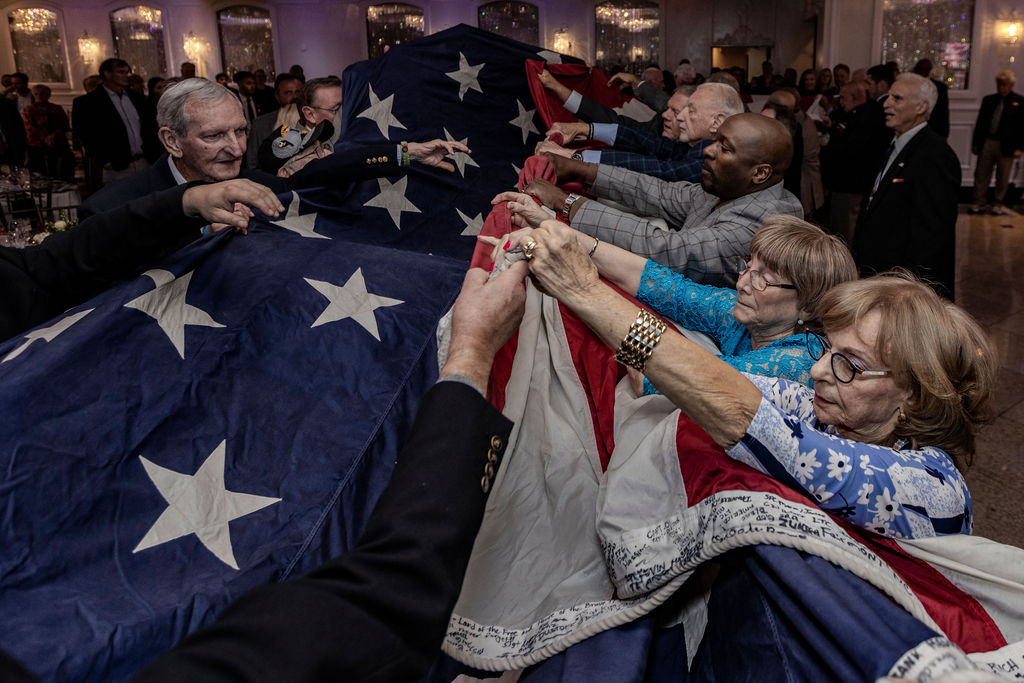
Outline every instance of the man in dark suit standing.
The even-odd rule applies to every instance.
[[[957,195],[961,178],[959,159],[951,148],[926,123],[937,98],[936,88],[931,81],[916,74],[907,73],[900,76],[893,85],[884,105],[886,126],[894,130],[895,136],[859,217],[854,238],[854,254],[863,276],[902,266],[926,280],[943,296],[953,299],[955,267],[955,229],[957,217]]]
[[[161,154],[156,134],[155,115],[148,106],[146,99],[127,88],[132,71],[130,65],[122,59],[109,58],[100,65],[101,87],[73,100],[72,123],[76,136],[83,144],[90,162],[102,170],[102,182],[107,183],[147,168]]]
[[[983,213],[988,212],[998,215],[1007,213],[1004,202],[1013,160],[1021,157],[1024,146],[1024,96],[1014,93],[1015,77],[1014,72],[1006,70],[996,75],[997,93],[983,97],[972,136],[972,151],[978,158],[975,169],[973,199],[970,213]],[[994,166],[996,173],[996,185],[993,205],[987,206],[987,191]]]
[[[884,116],[877,102],[869,98],[863,81],[852,81],[840,86],[839,107],[832,112],[826,123],[829,127],[828,143],[820,151],[823,186],[830,191],[829,230],[851,244],[865,194],[869,191],[880,164],[882,155],[892,136],[891,131],[885,127]]]

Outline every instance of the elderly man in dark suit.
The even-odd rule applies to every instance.
[[[897,267],[906,268],[929,282],[938,293],[952,299],[954,294],[955,256],[955,229],[957,217],[957,193],[962,179],[958,157],[940,136],[927,126],[928,117],[937,99],[936,87],[928,79],[910,73],[902,75],[894,82],[884,106],[886,124],[896,135],[859,216],[854,239],[854,254],[863,276]]]
[[[131,66],[123,59],[109,58],[99,66],[103,86],[73,100],[72,121],[75,135],[82,143],[91,163],[102,172],[103,183],[110,182],[147,168],[160,155],[159,142],[156,135],[155,116],[144,97],[127,88],[131,73]]]
[[[971,213],[983,213],[987,211],[997,215],[1006,213],[1004,202],[1013,160],[1021,157],[1024,146],[1024,96],[1013,92],[1015,77],[1014,72],[1006,70],[996,75],[997,93],[984,97],[979,111],[972,138],[972,152],[978,156],[975,172]],[[994,166],[996,173],[996,185],[993,205],[986,206],[987,191]]]
[[[88,199],[80,209],[80,217],[86,217],[115,208],[135,198],[192,181],[216,182],[236,178],[246,178],[264,185],[279,193],[301,188],[398,174],[411,160],[452,171],[454,167],[443,157],[456,151],[469,152],[462,143],[437,140],[423,143],[408,142],[408,151],[404,158],[397,143],[384,143],[328,156],[308,165],[287,179],[253,169],[242,168],[242,160],[247,148],[247,127],[239,101],[230,91],[214,82],[203,79],[189,79],[168,87],[158,105],[159,134],[166,151],[149,169],[105,188]]]

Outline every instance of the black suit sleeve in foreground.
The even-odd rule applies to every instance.
[[[182,208],[182,195],[188,186],[180,186],[131,201],[125,205],[90,218],[69,231],[51,236],[40,245],[21,249],[0,247],[0,284],[4,290],[0,302],[0,340],[4,340],[48,320],[69,308],[85,301],[117,282],[139,273],[170,246],[196,231],[206,221],[185,217]]]
[[[406,681],[421,677],[435,660],[460,588],[486,503],[480,482],[493,440],[499,439],[502,452],[512,425],[475,390],[457,382],[440,382],[428,392],[387,487],[382,494],[356,547],[300,579],[255,589],[229,606],[213,624],[192,634],[140,674],[137,681]]]

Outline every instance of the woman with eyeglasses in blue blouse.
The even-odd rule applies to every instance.
[[[972,505],[961,471],[973,458],[976,431],[985,419],[995,376],[995,359],[985,334],[969,315],[908,274],[889,274],[842,283],[828,291],[817,304],[822,333],[804,334],[814,389],[788,380],[742,373],[670,329],[602,282],[597,269],[570,229],[548,220],[524,242],[534,279],[615,349],[617,360],[644,373],[663,394],[701,426],[730,455],[815,498],[823,509],[871,531],[890,537],[918,538],[971,532]]]

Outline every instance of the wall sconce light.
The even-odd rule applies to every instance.
[[[571,54],[572,46],[571,38],[567,28],[563,27],[554,32],[554,38],[553,47],[555,51],[561,54]]]
[[[1022,30],[1022,24],[1021,20],[1012,15],[1007,19],[1001,19],[996,21],[996,28],[997,40],[1001,43],[1008,46],[1016,46],[1020,41]]]
[[[99,54],[100,47],[98,39],[90,36],[87,31],[84,31],[82,37],[78,39],[78,47],[80,56],[85,64],[90,65],[94,64]]]

